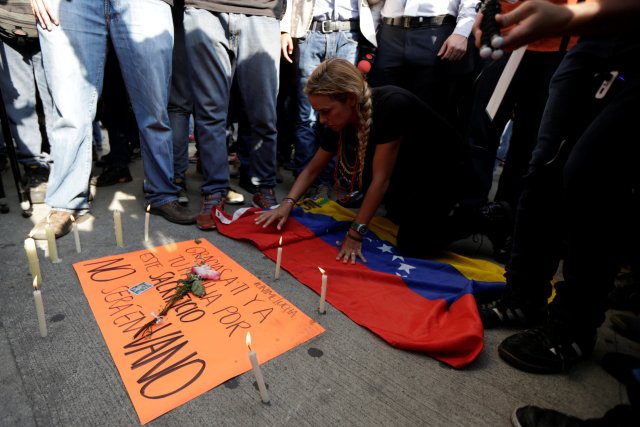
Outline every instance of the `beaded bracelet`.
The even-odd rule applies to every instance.
[[[359,236],[357,236],[357,237],[348,232],[347,230],[346,237],[352,238],[351,239],[358,242],[362,242],[363,240],[363,238]]]
[[[281,202],[288,201],[293,205],[294,205],[298,202],[296,200],[290,197],[286,197],[281,200],[283,201]]]

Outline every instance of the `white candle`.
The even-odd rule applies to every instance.
[[[326,299],[327,283],[328,278],[325,272],[326,271],[319,267],[318,268],[322,274],[321,291],[321,293],[319,305],[319,313],[323,314],[326,313],[325,303]]]
[[[122,247],[124,246],[123,237],[123,232],[122,227],[121,216],[120,211],[116,209],[113,214],[114,216],[114,222],[116,241],[117,246]]]
[[[261,398],[263,403],[269,403],[270,399],[264,380],[260,366],[258,362],[256,352],[251,349],[251,339],[250,332],[247,332],[246,337],[246,344],[249,349],[249,353],[248,354],[256,380]]]
[[[48,253],[50,260],[54,263],[58,263],[61,261],[58,257],[57,247],[56,242],[55,232],[49,221],[49,218],[47,218],[47,222],[45,230],[48,246]]]
[[[28,260],[30,273],[35,280],[36,278],[39,285],[41,282],[41,275],[38,256],[34,239],[31,237],[25,238],[24,246],[25,250]]]
[[[148,205],[146,209],[145,219],[144,232],[144,240],[147,241],[148,241],[149,236],[149,232],[150,212],[150,205]]]
[[[71,217],[72,225],[72,229],[74,237],[76,249],[77,253],[81,253],[81,247],[79,233],[78,229],[77,224],[73,215]]]
[[[41,292],[38,288],[37,281],[37,277],[34,277],[33,285],[34,289],[33,293],[36,310],[39,327],[40,333],[42,337],[47,337],[47,328],[45,315],[42,296]]]
[[[282,242],[282,236],[280,236],[279,245],[278,249],[277,250],[277,255],[275,271],[275,279],[279,279],[280,275],[281,264],[282,256],[282,246],[281,248]]]

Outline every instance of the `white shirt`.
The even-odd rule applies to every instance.
[[[313,12],[314,20],[338,20],[342,21],[353,20],[357,20],[359,15],[358,12],[358,0],[315,0]]]
[[[419,16],[430,17],[448,14],[457,18],[457,22],[456,27],[453,33],[468,37],[471,31],[476,15],[475,7],[479,0],[386,0],[381,13],[383,17]]]

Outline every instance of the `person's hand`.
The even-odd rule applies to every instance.
[[[468,38],[458,34],[451,34],[445,41],[438,54],[439,58],[454,61],[458,61],[462,59],[466,53],[467,49]]]
[[[277,230],[281,230],[284,225],[285,224],[294,205],[294,204],[289,202],[288,199],[284,199],[277,208],[269,210],[259,211],[255,213],[259,216],[255,220],[255,224],[262,224],[263,228],[265,228],[275,221]]]
[[[561,34],[566,25],[571,21],[572,17],[571,11],[564,7],[547,1],[537,0],[530,0],[523,3],[509,13],[496,15],[496,22],[502,27],[507,27],[513,25],[515,26],[504,34],[504,47],[510,49],[514,49],[544,37]]]
[[[281,33],[281,47],[282,57],[291,64],[293,61],[291,57],[293,51],[293,42],[290,33],[283,32],[285,33]]]
[[[336,242],[341,248],[340,252],[336,258],[339,262],[341,260],[346,264],[350,259],[352,264],[355,264],[358,256],[363,262],[367,262],[366,258],[362,255],[362,242],[351,238],[347,232],[343,241]]]
[[[495,18],[498,25],[503,28],[512,27],[502,32],[503,44],[502,48],[506,50],[513,50],[544,37],[562,34],[564,28],[571,21],[572,15],[571,11],[562,5],[555,4],[544,0],[527,0],[510,12],[503,14],[496,14]],[[482,12],[478,12],[473,27],[476,47],[480,47],[482,35],[481,23],[483,18]]]
[[[42,27],[47,30],[50,31],[56,26],[60,24],[58,18],[53,11],[49,2],[49,0],[31,0],[31,5],[33,14],[37,19]]]

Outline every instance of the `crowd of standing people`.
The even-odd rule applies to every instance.
[[[358,210],[338,250],[337,259],[346,263],[367,262],[361,246],[369,222],[382,206],[387,217],[398,225],[398,248],[406,255],[424,258],[471,234],[485,234],[492,242],[496,259],[506,264],[506,292],[478,308],[485,328],[504,326],[526,329],[502,341],[499,356],[518,369],[541,373],[562,372],[592,352],[616,275],[629,259],[637,263],[638,144],[631,140],[639,108],[640,43],[635,33],[638,7],[620,0],[565,1],[526,0],[503,3],[505,13],[486,13],[477,0],[172,0],[129,0],[98,2],[31,0],[38,34],[1,34],[0,88],[28,188],[39,189],[51,211],[29,234],[43,240],[47,222],[59,238],[70,231],[72,219],[89,212],[95,124],[101,104],[113,151],[98,185],[130,182],[128,145],[135,139],[143,159],[145,208],[176,224],[195,224],[202,230],[215,229],[214,213],[230,202],[229,127],[237,110],[241,186],[252,191],[252,205],[264,210],[255,219],[260,226],[283,228],[293,207],[313,188],[333,191],[338,202]],[[200,211],[191,211],[185,197],[190,122],[197,142],[202,181]],[[283,122],[291,127],[290,166],[296,180],[287,195],[279,201],[275,191],[278,172],[279,131]],[[483,19],[494,19],[503,30],[505,55],[496,60],[479,56]],[[496,114],[489,119],[484,108],[520,46],[527,47]],[[489,196],[498,146],[508,124],[511,131],[505,165],[494,200]],[[532,420],[565,415],[527,406],[514,413],[514,424],[535,425]],[[616,408],[608,425],[623,425],[637,410],[637,402],[629,408]],[[551,304],[552,280],[563,259],[562,279]],[[427,208],[409,208],[406,201],[418,197]],[[288,93],[288,108],[280,109],[278,93]],[[281,67],[291,67],[293,79],[281,79]]]

